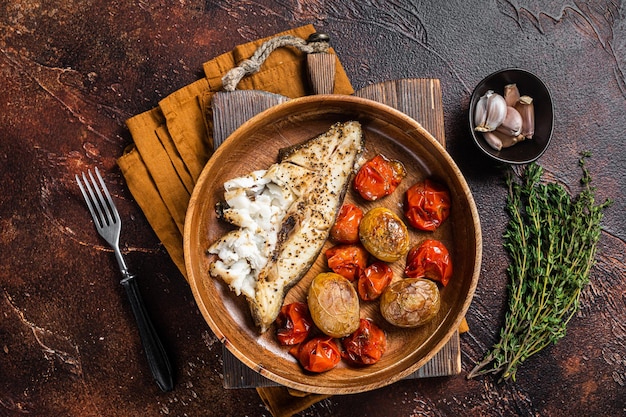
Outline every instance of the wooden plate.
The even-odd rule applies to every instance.
[[[352,96],[318,95],[293,100],[271,108],[246,122],[221,145],[204,168],[193,191],[186,217],[184,235],[184,253],[189,282],[200,310],[215,335],[243,363],[273,381],[292,388],[313,393],[340,394],[361,392],[385,386],[407,376],[424,364],[444,345],[458,327],[470,304],[478,281],[482,247],[481,231],[477,211],[468,186],[458,168],[442,146],[415,121],[404,114],[383,104]],[[366,145],[365,158],[371,158],[378,153],[403,162],[409,174],[393,194],[375,203],[367,203],[350,189],[345,200],[359,205],[365,210],[377,206],[386,206],[401,215],[404,191],[414,183],[428,177],[446,184],[450,190],[452,201],[451,215],[436,232],[411,231],[412,245],[428,238],[440,239],[450,251],[455,272],[449,284],[441,290],[442,306],[436,318],[425,326],[414,329],[400,329],[385,323],[380,315],[377,302],[361,302],[361,316],[371,318],[386,331],[388,339],[387,351],[378,363],[367,367],[353,367],[342,362],[337,368],[322,374],[305,373],[285,347],[277,344],[273,328],[264,334],[259,334],[253,323],[246,301],[234,295],[223,282],[207,275],[212,257],[205,252],[210,245],[232,227],[216,219],[215,204],[223,198],[223,182],[258,169],[266,169],[276,161],[279,149],[302,142],[327,131],[335,121],[359,120],[362,124]],[[320,272],[327,270],[324,252],[333,243],[328,241],[311,270],[287,295],[285,303],[305,299],[310,280]],[[396,279],[403,279],[404,259],[392,265]]]

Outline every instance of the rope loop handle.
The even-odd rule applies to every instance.
[[[328,35],[318,33],[314,33],[306,40],[291,35],[279,36],[271,39],[262,44],[249,59],[245,59],[236,67],[227,72],[222,79],[223,89],[226,91],[234,91],[237,85],[245,75],[253,74],[259,71],[261,66],[273,51],[281,47],[290,46],[294,47],[308,54],[314,53],[327,52],[329,48],[329,39]]]

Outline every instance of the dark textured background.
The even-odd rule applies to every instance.
[[[11,0],[0,5],[0,407],[0,416],[269,416],[254,390],[223,390],[221,383],[221,346],[200,316],[188,287],[162,248],[128,191],[114,161],[131,141],[123,121],[156,105],[160,99],[202,76],[202,63],[238,44],[308,23],[329,34],[355,88],[390,79],[410,77],[438,77],[442,82],[448,149],[469,182],[481,216],[485,247],[481,278],[468,318],[471,331],[461,338],[463,373],[456,377],[403,381],[373,392],[328,399],[303,412],[302,416],[360,416],[526,416],[626,415],[626,229],[625,225],[626,157],[623,134],[626,123],[626,17],[621,2],[512,0],[431,2],[355,0],[351,1],[199,1]],[[539,75],[553,92],[556,121],[553,144],[539,161],[549,176],[577,194],[581,173],[577,163],[579,151],[592,150],[589,166],[600,200],[611,197],[616,203],[606,211],[597,261],[578,313],[571,322],[566,339],[527,361],[518,373],[516,383],[498,384],[490,377],[468,381],[463,377],[496,340],[506,301],[506,258],[500,238],[507,218],[503,210],[505,195],[501,169],[479,155],[468,135],[466,110],[473,86],[486,75],[504,67],[521,67]],[[93,166],[102,166],[124,220],[123,245],[130,265],[142,275],[140,286],[169,350],[175,353],[176,390],[163,395],[152,382],[113,258],[91,226],[72,176]]]

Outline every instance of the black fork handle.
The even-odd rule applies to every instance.
[[[140,336],[147,358],[150,369],[157,384],[163,392],[167,392],[173,390],[173,376],[171,364],[168,356],[149,316],[146,309],[136,281],[136,275],[130,274],[121,281],[125,289],[129,299],[138,327]]]

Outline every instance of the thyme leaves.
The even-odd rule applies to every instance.
[[[478,364],[468,373],[468,379],[485,374],[499,374],[502,380],[514,380],[518,367],[527,359],[565,336],[568,323],[578,310],[580,294],[589,281],[590,271],[594,263],[604,210],[613,202],[608,200],[600,204],[595,203],[595,188],[591,186],[591,176],[585,164],[590,154],[584,152],[578,162],[583,172],[581,182],[583,189],[576,197],[572,197],[562,185],[552,182],[542,182],[543,168],[533,162],[525,168],[518,182],[509,174],[506,180],[508,191],[506,210],[509,216],[509,222],[503,235],[504,246],[510,258],[507,274],[510,281],[507,313],[498,341]]]

